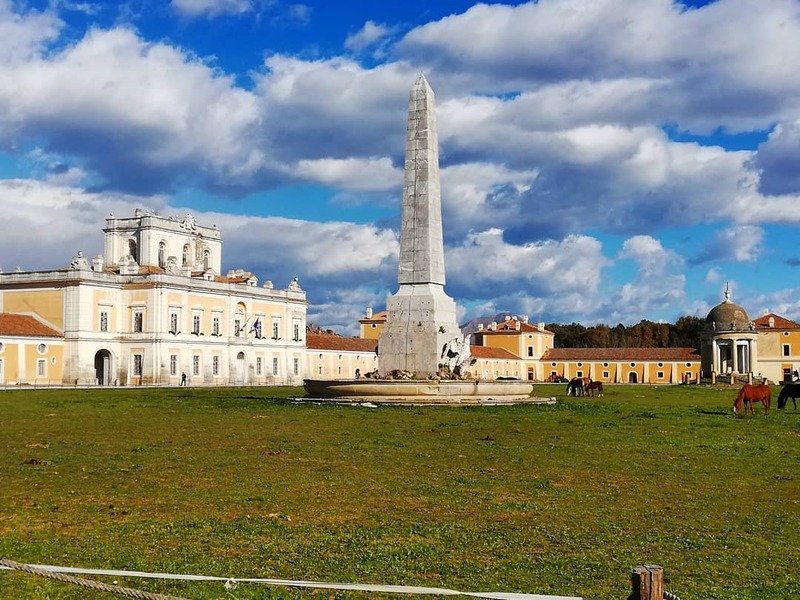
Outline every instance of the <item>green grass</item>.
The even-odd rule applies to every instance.
[[[300,392],[293,388],[21,391],[0,392],[0,555],[23,562],[205,574],[427,585],[469,590],[518,591],[622,600],[628,595],[630,567],[645,563],[662,564],[671,582],[667,588],[685,598],[783,600],[800,594],[800,411],[776,411],[738,419],[731,414],[732,390],[700,387],[608,386],[605,398],[564,399],[562,386],[542,386],[534,394],[560,396],[558,405],[480,408],[366,408],[293,404],[283,399]],[[230,594],[219,585],[125,580],[119,584],[193,598],[309,597],[314,593],[243,585]],[[0,598],[103,598],[108,596],[18,573],[0,572]]]

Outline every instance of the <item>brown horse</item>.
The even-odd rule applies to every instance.
[[[591,381],[584,387],[585,394],[590,396],[594,396],[594,392],[596,389],[598,397],[602,397],[604,394],[603,383],[600,381]]]
[[[769,386],[764,384],[757,385],[745,384],[740,390],[734,402],[733,407],[734,414],[740,414],[744,407],[744,414],[754,414],[755,410],[753,404],[760,401],[764,406],[764,413],[768,414],[771,402],[771,390]]]

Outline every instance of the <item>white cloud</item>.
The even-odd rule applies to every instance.
[[[485,298],[482,294],[501,294],[510,290],[537,290],[542,294],[580,292],[591,294],[597,290],[601,277],[601,271],[609,263],[602,255],[600,241],[586,236],[569,236],[561,241],[549,240],[541,242],[516,245],[504,241],[502,229],[492,228],[482,232],[469,234],[461,245],[446,249],[446,261],[449,284],[463,291],[462,295],[477,299]]]
[[[402,184],[403,172],[392,165],[391,159],[384,157],[371,157],[366,159],[356,158],[339,159],[327,158],[312,160],[301,160],[293,170],[296,175],[301,178],[354,191],[381,191],[398,187]]]
[[[709,284],[716,283],[720,281],[722,277],[722,273],[720,269],[716,267],[711,267],[707,272],[704,281]]]
[[[0,64],[17,64],[29,60],[42,51],[47,43],[52,41],[58,36],[63,24],[53,11],[16,13],[11,0],[0,0],[0,38],[2,42],[0,46]]]
[[[3,270],[9,271],[18,266],[25,270],[45,269],[63,267],[69,264],[71,258],[79,249],[89,256],[103,252],[102,227],[109,212],[120,214],[131,214],[136,207],[145,205],[160,209],[165,206],[164,198],[159,196],[142,197],[117,194],[97,194],[63,185],[27,179],[0,179],[0,230],[4,231],[0,239],[0,254]]]
[[[749,225],[738,225],[718,231],[714,236],[705,246],[698,256],[692,259],[692,264],[701,264],[708,261],[717,260],[741,262],[754,262],[761,253],[764,233],[762,228]]]
[[[682,271],[684,261],[674,251],[664,248],[660,241],[648,235],[639,235],[627,238],[617,258],[633,260],[637,265],[637,273],[634,279],[623,284],[616,295],[603,309],[603,314],[610,315],[611,320],[629,322],[641,319],[645,315],[660,311],[669,310],[673,312],[684,303],[686,278]]]
[[[797,108],[800,84],[792,75],[800,66],[800,55],[796,52],[800,21],[794,0],[777,0],[765,4],[758,0],[720,0],[691,11],[671,0],[651,0],[647,2],[621,2],[617,0],[543,0],[514,6],[478,4],[463,13],[415,27],[398,43],[396,51],[400,57],[426,66],[426,70],[448,75],[460,85],[491,92],[511,92],[530,90],[548,82],[603,81],[623,79],[650,80],[658,83],[649,98],[650,114],[658,111],[658,121],[675,120],[684,128],[713,128],[722,125],[742,130],[768,125],[775,115]],[[625,105],[618,106],[624,115]]]
[[[760,170],[759,188],[761,192],[768,194],[785,194],[800,191],[800,117],[795,120],[777,124],[766,142],[760,145],[757,152],[753,158],[753,167]]]
[[[78,43],[54,55],[32,59],[23,65],[0,65],[0,125],[17,132],[17,136],[46,137],[50,151],[86,156],[87,164],[119,188],[147,190],[165,188],[163,177],[198,177],[220,185],[232,179],[236,184],[246,181],[268,165],[263,151],[258,144],[257,135],[261,118],[255,97],[249,92],[236,88],[230,78],[222,75],[198,60],[164,44],[147,44],[129,29],[113,29],[108,31],[93,30]]]
[[[241,14],[252,9],[252,4],[251,0],[171,0],[171,5],[173,9],[186,16],[191,17],[197,17],[201,16],[212,17],[225,14]]]
[[[637,235],[625,240],[618,257],[622,259],[631,259],[638,263],[640,270],[648,276],[662,276],[670,266],[680,263],[680,259],[675,253],[664,248],[660,241],[648,235]]]
[[[345,48],[353,52],[361,52],[367,48],[374,45],[389,36],[393,31],[391,27],[368,20],[358,32],[348,35],[344,43]]]
[[[260,217],[208,212],[198,214],[198,219],[209,220],[217,223],[225,234],[228,260],[244,260],[258,269],[282,273],[286,277],[296,276],[323,279],[349,278],[360,273],[363,277],[374,278],[376,272],[391,269],[396,263],[399,246],[396,234],[392,231],[374,226],[342,222],[316,222],[276,217]]]

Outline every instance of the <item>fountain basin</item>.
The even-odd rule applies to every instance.
[[[344,403],[367,402],[379,404],[426,405],[477,405],[498,404],[551,403],[556,399],[530,397],[533,387],[531,383],[519,380],[507,381],[442,380],[386,380],[364,379],[336,380],[304,379],[304,387],[308,397]]]

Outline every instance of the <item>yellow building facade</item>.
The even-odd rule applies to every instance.
[[[64,345],[61,333],[30,315],[0,313],[0,386],[14,386],[23,385],[44,386],[62,382],[64,359]]]
[[[742,380],[765,379],[774,382],[786,382],[800,380],[800,324],[770,311],[751,321],[745,309],[732,301],[730,290],[726,289],[723,302],[712,308],[707,315],[702,343],[702,369],[705,377]]]
[[[700,354],[692,348],[554,348],[554,333],[547,330],[544,323],[529,323],[528,318],[508,314],[502,321],[479,325],[473,334],[470,349],[473,360],[468,372],[476,379],[495,379],[499,377],[511,377],[533,381],[558,381],[575,377],[585,377],[608,383],[645,383],[660,384],[697,383],[701,375]],[[385,312],[373,313],[369,311],[359,321],[362,337],[367,338],[380,328],[385,321]],[[797,333],[800,340],[800,326]]]

